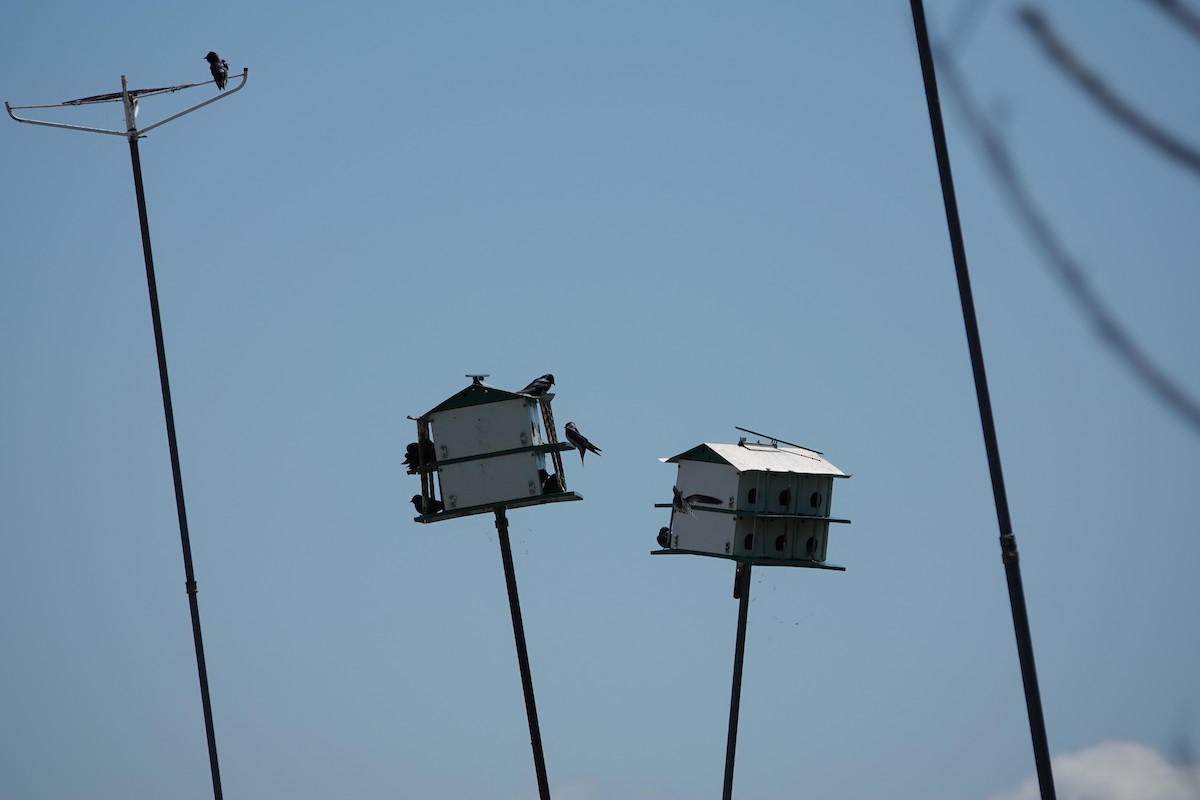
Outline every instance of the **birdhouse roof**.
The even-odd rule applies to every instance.
[[[696,461],[731,465],[737,472],[756,471],[786,472],[810,475],[827,475],[835,477],[848,477],[844,472],[822,457],[820,453],[805,448],[755,443],[732,444],[714,443],[703,443],[681,454],[660,460],[666,463],[677,463],[683,461]]]
[[[470,385],[441,403],[426,413],[425,417],[443,411],[511,400],[526,400],[526,396],[500,389],[480,383]]]

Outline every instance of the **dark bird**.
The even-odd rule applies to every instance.
[[[410,443],[406,448],[406,453],[403,464],[413,470],[423,464],[427,465],[432,463],[436,460],[434,447],[432,442],[427,440],[422,445],[416,442]]]
[[[587,451],[596,453],[598,457],[601,453],[601,450],[593,444],[584,436],[579,432],[576,426],[573,422],[568,422],[565,427],[565,433],[567,440],[579,450],[582,464]]]
[[[227,62],[219,57],[215,52],[209,51],[205,57],[209,64],[211,73],[219,90],[224,90],[227,81],[229,66]]]
[[[555,382],[553,374],[548,373],[537,378],[524,388],[516,393],[535,397],[539,397],[546,393]]]
[[[684,497],[678,487],[673,487],[674,494],[672,507],[675,512],[694,516],[691,506],[695,503],[713,505],[721,505],[722,501],[718,498],[702,494],[694,494]]]
[[[660,547],[667,550],[670,546],[671,540],[671,528],[663,526],[665,527],[661,527],[656,538]]]
[[[415,494],[412,498],[412,502],[417,512],[422,515],[429,514],[435,514],[444,510],[444,503],[434,498],[427,498],[420,494]]]
[[[419,464],[419,443],[413,442],[406,446],[406,454],[402,464],[411,468],[416,468]]]
[[[541,480],[541,489],[543,494],[562,493],[565,489],[562,484],[561,477],[557,474],[549,474],[543,469],[539,469],[539,476]]]

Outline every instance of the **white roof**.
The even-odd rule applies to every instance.
[[[694,461],[721,462],[729,464],[739,472],[754,471],[768,471],[815,475],[830,475],[836,477],[848,477],[845,473],[828,461],[819,452],[800,447],[782,446],[749,442],[741,444],[705,443],[674,457],[659,459],[664,462]]]

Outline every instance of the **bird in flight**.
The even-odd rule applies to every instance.
[[[209,64],[211,73],[218,89],[223,91],[226,86],[229,68],[228,63],[222,59],[213,51],[209,51],[205,57]]]
[[[535,397],[539,397],[546,393],[555,382],[553,374],[548,373],[537,378],[524,388],[517,393]]]
[[[587,451],[595,452],[599,457],[601,450],[593,444],[584,436],[579,432],[576,426],[573,422],[568,422],[565,427],[565,433],[567,440],[579,450],[582,464]]]
[[[722,505],[722,501],[718,498],[702,494],[692,494],[685,497],[677,487],[673,487],[674,494],[672,507],[675,512],[695,516],[692,511],[692,504]]]

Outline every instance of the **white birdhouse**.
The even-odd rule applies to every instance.
[[[808,448],[778,444],[750,443],[743,440],[738,444],[705,443],[662,462],[678,464],[676,502],[655,506],[673,508],[669,527],[659,533],[660,554],[680,553],[721,557],[758,565],[779,565],[840,570],[845,568],[825,562],[830,523],[849,523],[848,519],[836,519],[830,516],[833,479],[849,477],[817,452]]]
[[[409,473],[422,476],[421,495],[413,498],[415,506],[421,497],[428,498],[426,510],[414,519],[422,523],[492,511],[496,506],[515,507],[583,498],[567,491],[559,452],[574,449],[573,444],[557,442],[550,402],[553,394],[534,397],[502,390],[482,383],[483,376],[473,376],[473,383],[417,419],[419,441],[409,446]],[[434,475],[441,492],[435,492]]]

